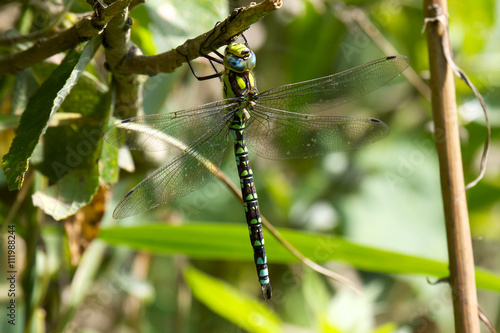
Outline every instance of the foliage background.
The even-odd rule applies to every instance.
[[[17,204],[17,213],[2,225],[16,224],[20,251],[35,251],[25,265],[32,276],[31,298],[37,299],[33,328],[47,325],[49,331],[130,332],[237,332],[245,330],[263,331],[249,313],[260,313],[270,331],[303,332],[451,332],[453,328],[452,307],[446,285],[429,285],[424,275],[383,273],[356,269],[345,261],[327,261],[326,266],[363,284],[363,295],[357,295],[297,264],[273,264],[273,252],[268,248],[271,276],[277,298],[265,303],[245,299],[237,307],[229,300],[242,294],[259,301],[259,290],[248,245],[248,259],[231,259],[231,252],[217,260],[139,253],[122,246],[108,246],[101,240],[93,242],[77,266],[72,265],[73,254],[69,251],[68,222],[55,221],[34,207],[30,194],[49,185],[42,154],[32,171],[33,181],[25,194],[9,192],[4,178],[0,178],[1,192],[0,210],[5,218]],[[447,251],[439,183],[437,158],[433,145],[430,102],[401,76],[365,98],[331,113],[375,116],[391,126],[391,134],[386,140],[352,153],[333,153],[317,159],[290,161],[270,161],[251,155],[262,212],[276,226],[327,235],[336,235],[355,243],[380,249],[446,262]],[[417,1],[325,1],[285,0],[283,8],[254,25],[245,35],[257,56],[256,74],[260,91],[284,84],[320,77],[386,56],[358,26],[346,20],[353,9],[362,9],[398,53],[410,56],[412,69],[424,79],[428,79],[428,59],[425,36],[421,31],[423,21],[422,4]],[[500,80],[498,4],[494,1],[450,3],[450,35],[456,61],[481,91],[489,108],[492,122],[492,146],[487,172],[483,181],[467,193],[477,266],[499,273],[500,252],[499,93]],[[125,193],[165,160],[164,154],[138,158],[134,174],[122,171],[100,222],[102,228],[164,224],[219,226],[221,236],[234,224],[241,224],[241,233],[246,234],[241,206],[223,185],[215,181],[178,201],[138,216],[120,221],[111,220],[112,209]],[[225,1],[152,1],[133,9],[132,41],[147,55],[169,50],[210,29],[229,14]],[[168,112],[191,107],[221,98],[220,81],[197,82],[184,64],[173,75],[159,74],[145,82],[144,109],[147,114]],[[457,88],[466,183],[476,178],[485,135],[484,121],[478,104],[463,83],[457,82]],[[2,30],[13,29],[25,33],[54,24],[54,18],[44,15],[47,5],[35,1],[21,5],[14,2],[3,7],[3,17],[12,17],[3,23]],[[14,77],[1,77],[1,154],[7,153],[14,131],[16,90]],[[479,290],[479,303],[491,321],[500,329],[500,300],[496,292]],[[86,71],[102,88],[108,84],[99,53]],[[64,109],[88,115],[98,111],[99,101],[75,100]],[[42,143],[58,146],[62,137],[80,132],[77,126],[53,128],[59,139]],[[42,64],[32,70],[36,79],[26,94],[31,95],[51,66]],[[233,157],[229,152],[222,168],[233,181],[237,182]],[[82,1],[74,1],[69,13],[89,12],[91,7]],[[201,74],[210,74],[210,65],[201,58],[193,64]],[[189,267],[194,267],[234,288],[214,284]],[[22,332],[22,324],[13,329],[2,320],[2,331]],[[366,261],[377,260],[374,252],[363,252]],[[1,285],[0,301],[5,301],[7,285]],[[88,97],[95,88],[78,86]],[[25,306],[18,309],[20,322],[27,312]],[[212,248],[200,248],[210,258]],[[221,237],[217,241],[223,244],[231,241]],[[15,50],[3,47],[4,55]],[[68,13],[61,21],[72,21]],[[379,262],[382,271],[387,262]]]

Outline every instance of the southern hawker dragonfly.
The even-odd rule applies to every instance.
[[[371,92],[400,74],[410,64],[406,56],[390,56],[332,75],[307,81],[282,86],[258,93],[253,71],[256,61],[255,53],[245,44],[231,43],[226,49],[221,61],[225,67],[222,73],[224,99],[189,109],[166,114],[151,115],[127,119],[112,127],[106,132],[105,139],[108,143],[118,146],[125,145],[129,148],[147,151],[162,151],[174,146],[181,148],[181,153],[151,174],[132,189],[119,203],[113,213],[113,218],[120,219],[140,213],[177,199],[203,186],[213,178],[223,159],[229,138],[233,138],[236,161],[255,264],[264,299],[268,299],[272,296],[258,200],[248,155],[248,149],[263,157],[273,159],[287,159],[308,158],[335,151],[353,150],[385,138],[389,132],[388,126],[378,119],[361,117],[315,115],[315,113],[337,107]]]

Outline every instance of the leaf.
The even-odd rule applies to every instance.
[[[101,157],[99,160],[100,170],[100,174],[102,182],[109,184],[113,184],[117,182],[119,177],[118,152],[118,148],[108,144],[103,144],[102,149]]]
[[[43,190],[36,191],[32,197],[34,205],[42,209],[47,214],[51,216],[56,220],[60,220],[74,214],[84,206],[88,204],[96,193],[99,183],[99,170],[97,166],[90,170],[84,169],[76,169],[65,175],[54,185]]]
[[[282,332],[281,324],[278,317],[269,309],[260,302],[253,299],[242,294],[236,289],[227,284],[213,278],[192,267],[188,267],[184,272],[184,277],[194,296],[214,312],[239,326],[249,332]]]
[[[111,92],[100,97],[101,102],[94,112],[101,114],[101,125],[83,125],[63,126],[49,129],[44,138],[44,158],[42,163],[36,166],[41,170],[45,169],[47,174],[55,173],[56,184],[46,189],[38,191],[33,195],[34,205],[40,207],[46,213],[58,220],[72,215],[91,202],[98,189],[100,181],[107,182],[115,182],[118,176],[117,155],[117,148],[104,146],[102,140],[103,124],[107,123],[110,115]],[[64,144],[60,144],[61,140]]]
[[[59,181],[64,176],[68,173],[76,169],[93,169],[96,159],[99,157],[102,144],[102,126],[94,125],[73,125],[71,126],[61,126],[49,128],[44,136],[43,145],[41,150],[42,156],[35,159],[34,156],[32,162],[34,167],[45,175],[53,182]]]
[[[99,38],[92,38],[84,48],[78,47],[70,51],[59,66],[54,70],[50,76],[31,97],[25,110],[21,118],[17,132],[9,151],[3,158],[2,164],[8,183],[9,190],[16,190],[22,187],[25,172],[28,170],[30,158],[41,137],[45,132],[51,118],[60,106],[75,84],[89,62],[92,58],[99,44]]]
[[[93,76],[85,72],[79,79],[54,116],[49,127],[43,137],[43,145],[38,146],[30,161],[32,166],[41,172],[53,182],[58,181],[62,176],[76,168],[92,168],[99,157],[98,151],[102,143],[103,125],[107,123],[110,111],[110,95],[106,93],[106,88]],[[53,69],[53,64],[44,63],[33,67],[33,71],[40,80],[46,80],[49,74]],[[54,118],[62,118],[70,114],[78,115],[80,118],[69,123],[55,123]],[[87,70],[92,68],[89,64]]]
[[[253,261],[253,256],[249,255],[248,237],[245,226],[241,225],[221,224],[193,224],[178,226],[164,225],[148,225],[137,227],[117,227],[101,229],[99,237],[110,244],[119,245],[126,245],[138,250],[161,254],[183,254],[197,259],[218,260],[230,260]],[[317,263],[332,260],[346,261],[358,269],[386,273],[411,274],[419,274],[438,278],[445,277],[449,274],[448,263],[392,252],[355,244],[338,237],[310,234],[284,229],[279,229],[281,235],[306,256]],[[270,263],[293,263],[299,261],[273,238],[265,233],[267,256]],[[500,293],[500,277],[476,267],[476,283],[479,288],[494,290]]]

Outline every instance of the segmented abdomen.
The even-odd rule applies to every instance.
[[[268,275],[267,260],[264,244],[261,219],[257,194],[254,184],[253,175],[248,156],[248,151],[246,147],[243,134],[245,121],[243,121],[245,110],[236,113],[230,127],[232,133],[235,141],[234,146],[236,160],[241,189],[244,203],[246,218],[250,236],[251,243],[254,253],[254,259],[260,284],[261,284],[264,298],[267,299],[271,297],[271,293],[270,280]]]

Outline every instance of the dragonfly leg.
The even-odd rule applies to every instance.
[[[198,81],[202,81],[217,78],[223,75],[223,71],[218,71],[214,64],[214,62],[219,64],[223,64],[224,55],[222,54],[210,44],[209,47],[211,50],[217,57],[212,56],[202,51],[205,47],[206,43],[215,32],[215,28],[221,22],[217,22],[211,32],[203,42],[201,46],[200,45],[199,55],[209,60],[210,63],[215,73],[215,74],[204,76],[198,76],[189,60],[185,54],[184,56],[186,59],[191,71],[193,75]]]
[[[200,47],[199,54],[204,58],[208,59],[215,73],[215,74],[204,76],[198,76],[187,57],[185,56],[191,71],[197,80],[202,81],[220,77],[223,75],[223,71],[218,71],[214,64],[214,62],[219,64],[223,64],[224,55],[211,45],[208,46],[210,49],[217,57],[212,56],[202,51],[205,47],[205,45],[208,40],[215,32],[215,27],[221,22],[217,22],[211,32],[204,41]],[[244,34],[241,34],[242,38],[244,39],[245,45],[248,45],[248,42]]]
[[[198,81],[202,81],[221,77],[223,75],[223,71],[218,71],[215,66],[214,62],[221,64],[222,64],[222,60],[209,55],[204,53],[203,53],[200,48],[199,54],[203,57],[209,60],[210,63],[213,69],[216,73],[211,75],[203,76],[198,76],[193,67],[190,61],[186,55],[182,55],[185,57],[191,71],[193,75]],[[210,46],[211,50],[218,56],[222,58],[223,58],[223,55],[221,54],[215,49]]]
[[[198,76],[193,67],[191,63],[185,54],[184,56],[194,77],[199,81],[209,80],[212,79],[221,77],[223,74],[223,72],[218,72],[215,67],[211,59],[207,56],[201,55],[210,60],[209,61],[212,67],[216,72],[215,74],[204,76]]]

